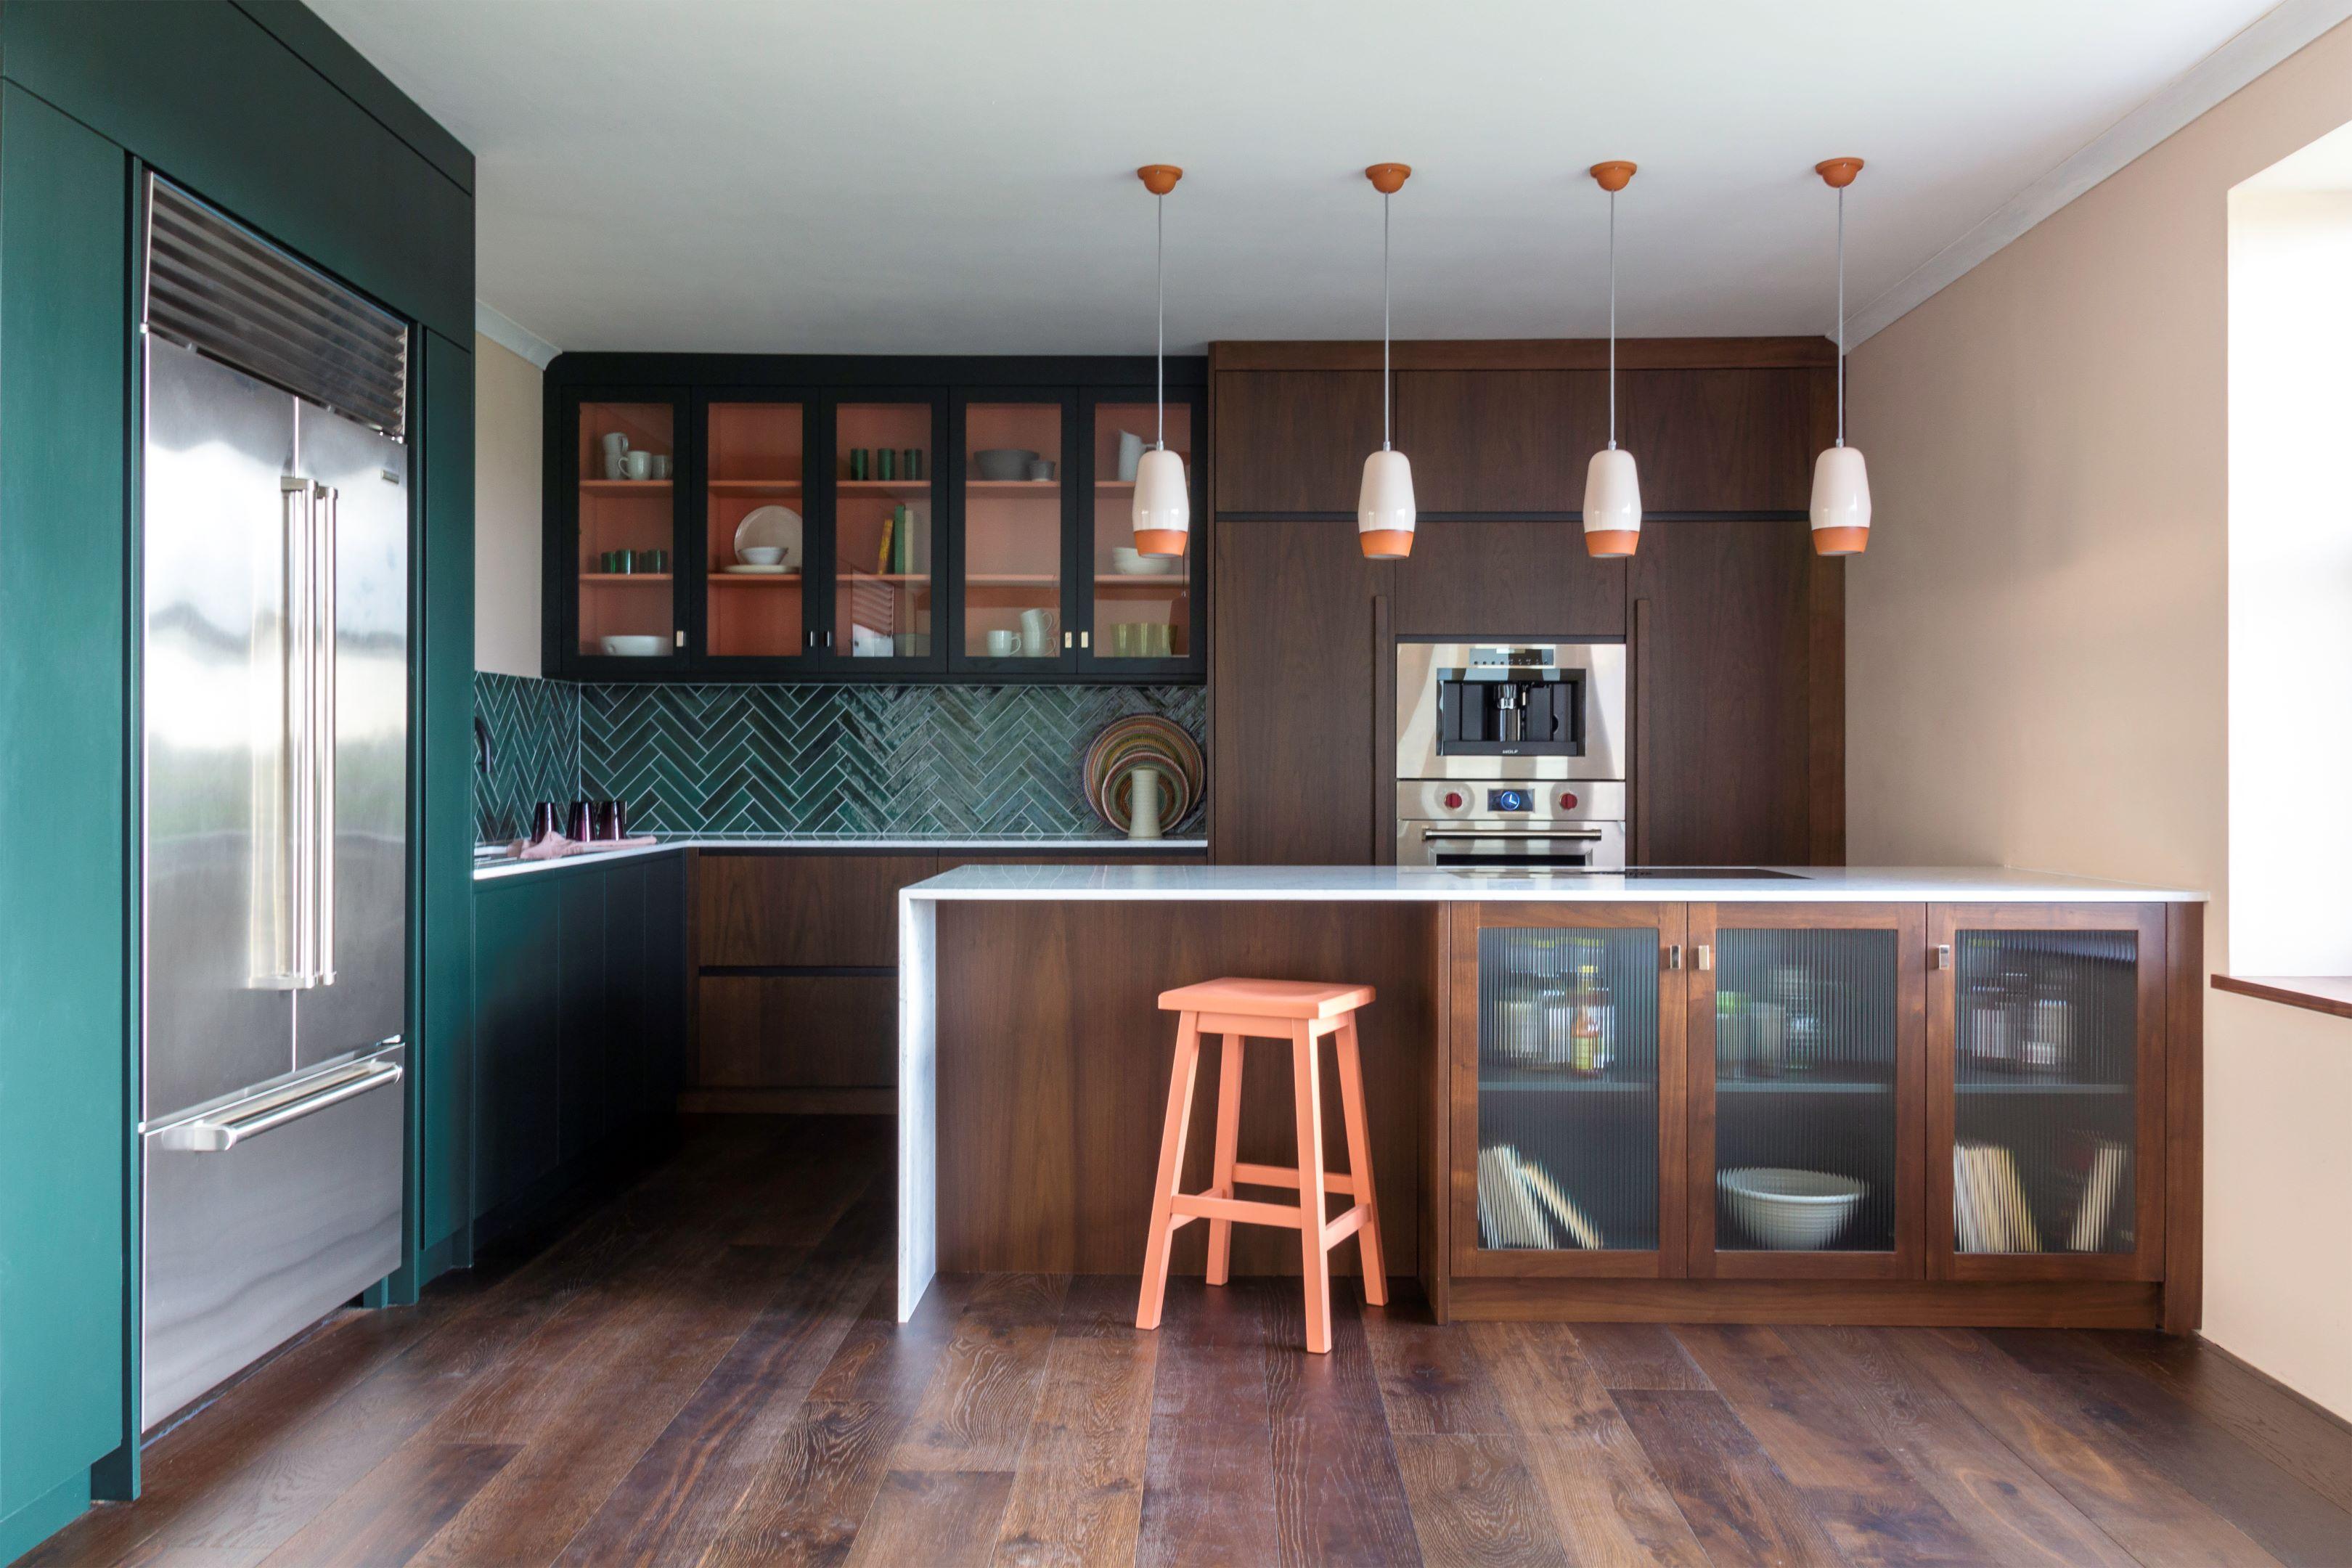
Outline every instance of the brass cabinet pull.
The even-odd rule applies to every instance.
[[[1713,967],[1713,957],[1711,944],[1696,944],[1695,951],[1696,969],[1702,972],[1710,972]]]

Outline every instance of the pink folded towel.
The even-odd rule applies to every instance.
[[[511,858],[528,860],[546,860],[579,854],[656,847],[659,840],[651,836],[604,841],[574,841],[559,832],[551,832],[533,844],[519,840],[509,848]]]

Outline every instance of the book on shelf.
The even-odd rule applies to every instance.
[[[1978,1253],[2038,1253],[2043,1249],[2013,1152],[2008,1147],[1980,1142],[1958,1142],[1954,1147],[1954,1208],[1955,1239],[1958,1251]]]
[[[2098,1251],[2109,1226],[2128,1168],[2128,1150],[2119,1141],[2099,1136],[2094,1141],[2087,1171],[2068,1235],[2067,1250],[2079,1253]]]
[[[1561,1188],[1543,1165],[1527,1159],[1512,1145],[1495,1145],[1481,1149],[1477,1162],[1480,1245],[1487,1248],[1560,1250],[1576,1248],[1597,1249],[1605,1247],[1602,1231]]]

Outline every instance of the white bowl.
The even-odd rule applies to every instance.
[[[651,635],[622,635],[601,637],[601,647],[606,655],[617,657],[658,657],[669,651],[670,638]]]
[[[1111,551],[1114,572],[1120,574],[1163,574],[1176,563],[1176,557],[1147,557],[1132,547],[1117,546]]]
[[[1827,1173],[1789,1168],[1750,1167],[1719,1173],[1718,1188],[1731,1215],[1754,1241],[1769,1249],[1790,1251],[1818,1250],[1831,1244],[1846,1226],[1868,1189],[1860,1180]]]
[[[785,552],[783,548],[777,546],[750,546],[740,549],[738,552],[744,563],[762,565],[773,565],[781,563]]]

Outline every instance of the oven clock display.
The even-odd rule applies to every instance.
[[[1532,792],[1520,789],[1492,789],[1487,792],[1487,810],[1496,813],[1524,813],[1533,810]]]

